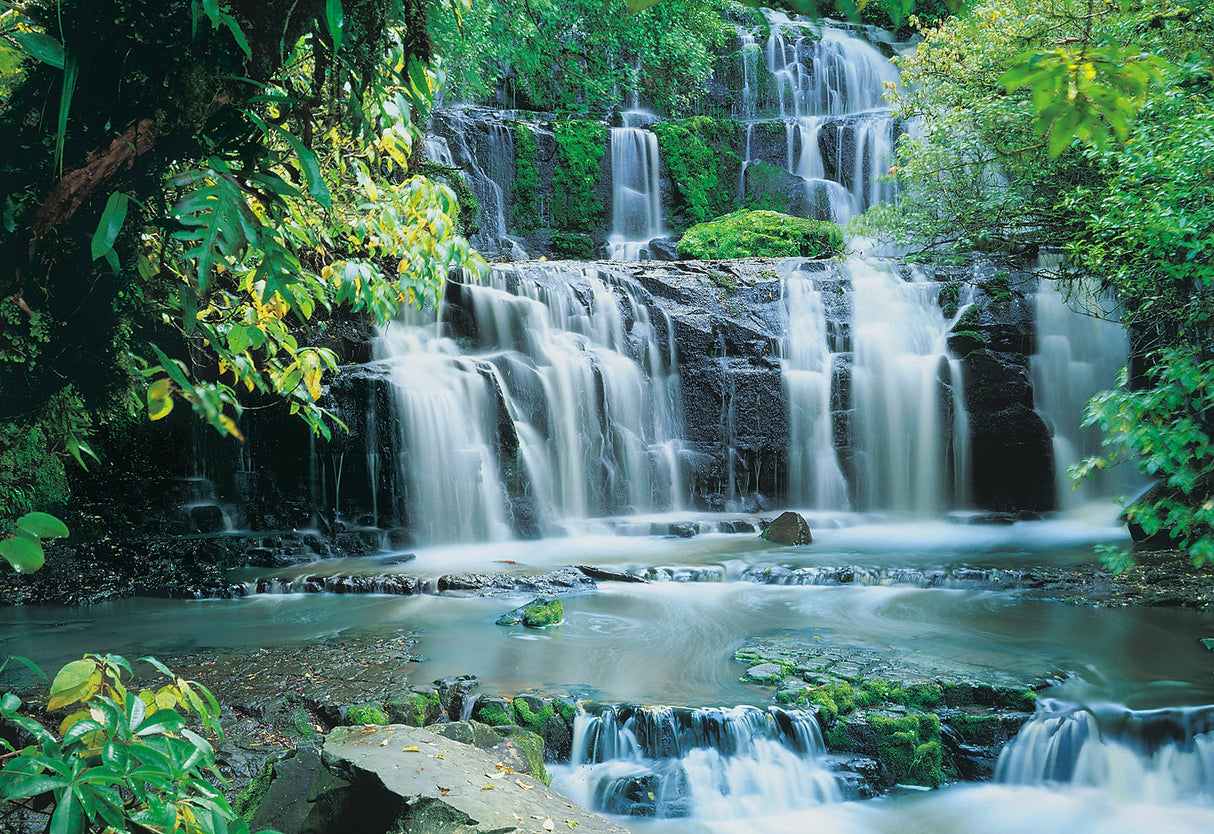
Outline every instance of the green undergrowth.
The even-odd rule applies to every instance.
[[[763,161],[756,161],[746,167],[746,197],[743,205],[750,209],[787,213],[791,207],[791,200],[785,189],[789,175],[779,167]]]
[[[480,232],[479,224],[480,208],[478,199],[459,169],[421,158],[417,163],[417,173],[429,179],[441,182],[449,186],[456,194],[457,204],[453,210],[460,234],[469,237]]]
[[[691,228],[678,244],[678,252],[683,258],[704,259],[762,257],[828,257],[841,252],[845,246],[842,231],[836,223],[794,217],[774,212],[742,210]]]
[[[556,164],[553,177],[552,227],[569,232],[584,232],[604,226],[606,208],[604,202],[597,192],[601,179],[603,159],[606,153],[607,129],[603,123],[585,120],[568,120],[554,123],[553,128],[556,144]]]
[[[736,121],[700,116],[657,123],[652,127],[658,138],[662,162],[675,188],[675,212],[687,224],[702,223],[729,212],[735,205],[735,194],[741,167],[741,158],[737,151],[742,128]]]
[[[512,229],[520,233],[531,233],[544,224],[541,215],[540,176],[538,162],[539,144],[534,132],[524,123],[515,123],[513,127],[515,171],[510,221]]]

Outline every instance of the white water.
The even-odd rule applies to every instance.
[[[744,84],[741,96],[740,118],[753,124],[768,92],[776,116],[785,123],[786,149],[784,169],[804,181],[808,214],[843,222],[877,202],[893,197],[890,185],[880,182],[892,157],[896,128],[891,110],[882,103],[884,88],[897,82],[897,69],[872,45],[846,31],[795,19],[782,12],[764,10],[770,31],[763,53],[767,70],[772,75],[774,90],[761,91],[752,62],[754,35],[740,34]],[[742,187],[745,198],[745,169],[752,160],[748,136]]]
[[[613,260],[640,260],[649,257],[648,245],[652,239],[665,236],[661,205],[659,144],[656,133],[640,126],[653,118],[639,111],[629,111],[623,114],[624,126],[609,130],[612,185],[612,227],[608,241],[609,257]]]
[[[1077,485],[1071,485],[1067,472],[1068,467],[1100,452],[1102,435],[1098,428],[1082,428],[1087,400],[1097,391],[1114,387],[1118,371],[1127,364],[1129,353],[1128,335],[1109,302],[1091,287],[1084,284],[1074,285],[1070,299],[1064,295],[1055,281],[1042,279],[1034,298],[1036,321],[1036,351],[1031,360],[1035,405],[1052,429],[1060,505],[1065,509],[1098,498],[1129,498],[1134,482],[1129,467],[1120,467]]]
[[[514,501],[534,502],[541,530],[555,532],[592,516],[679,508],[682,494],[678,463],[681,412],[677,378],[670,373],[672,353],[663,349],[648,311],[626,280],[593,267],[529,265],[526,269],[494,267],[485,285],[462,285],[474,323],[475,351],[439,335],[433,319],[407,311],[382,334],[376,350],[397,390],[401,451],[398,461],[408,519],[424,543],[506,539],[511,536],[509,478],[517,479]],[[517,460],[499,460],[501,448],[517,448]]]

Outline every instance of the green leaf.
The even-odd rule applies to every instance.
[[[52,515],[41,512],[32,512],[23,516],[16,521],[17,526],[42,539],[65,538],[69,536],[69,530],[61,520]]]
[[[161,709],[149,716],[138,724],[135,731],[137,736],[145,736],[178,731],[184,727],[185,721],[183,717],[172,710],[166,709]]]
[[[10,563],[18,573],[30,573],[36,571],[44,564],[45,558],[40,542],[18,537],[0,540],[0,555]]]
[[[56,701],[56,696],[62,696],[89,688],[95,677],[99,677],[96,663],[91,660],[83,659],[66,664],[60,669],[51,685],[50,692],[51,697],[47,708],[54,709],[49,705]],[[68,704],[80,699],[73,698]]]
[[[92,237],[90,248],[92,258],[96,260],[113,252],[113,247],[124,223],[128,208],[129,198],[123,192],[114,192],[109,197],[97,227]],[[115,255],[114,263],[118,262]]]
[[[316,155],[304,145],[300,139],[290,132],[275,126],[275,130],[283,137],[292,148],[299,162],[307,181],[309,191],[315,199],[328,209],[331,203],[331,196],[327,185],[324,181]]]
[[[59,801],[54,813],[51,818],[50,825],[48,830],[49,834],[84,834],[87,830],[87,823],[83,808],[74,789],[70,787],[64,796],[59,797]]]
[[[12,35],[28,55],[40,61],[58,69],[64,69],[65,63],[65,53],[63,45],[54,37],[41,33],[14,31]]]
[[[340,0],[326,0],[325,17],[326,26],[332,39],[333,51],[335,55],[340,49],[343,38],[344,22],[344,11]]]

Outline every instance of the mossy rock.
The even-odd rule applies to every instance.
[[[274,765],[280,756],[272,756],[264,762],[260,771],[248,784],[245,788],[231,803],[232,810],[240,817],[247,821],[251,820],[261,806],[274,777]]]
[[[388,714],[392,722],[417,727],[424,727],[436,721],[443,714],[438,692],[431,691],[425,692],[410,692],[390,699],[387,704]]]
[[[480,698],[472,708],[471,717],[475,720],[491,726],[500,726],[513,725],[515,721],[510,701],[500,698]]]
[[[378,704],[370,703],[351,705],[346,711],[344,718],[346,724],[353,726],[358,725],[386,725],[390,722],[388,716]]]
[[[530,628],[545,628],[559,623],[563,618],[563,604],[559,598],[548,599],[541,597],[537,597],[530,602],[498,618],[496,625],[510,625],[521,624]]]
[[[511,745],[520,753],[527,763],[527,768],[526,772],[534,778],[547,784],[551,783],[551,776],[547,773],[545,765],[545,743],[542,737],[537,733],[517,725],[506,725],[495,727],[495,731],[503,738],[506,744]]]
[[[750,682],[759,684],[778,685],[787,675],[787,670],[783,665],[776,663],[759,663],[748,668],[746,672],[746,679]]]
[[[877,755],[895,783],[938,788],[943,778],[943,757],[939,717],[933,713],[895,717],[878,714],[868,714],[865,722],[869,731],[876,734],[875,745]]]
[[[712,221],[693,226],[679,242],[678,251],[683,258],[701,259],[764,257],[826,257],[843,252],[844,240],[841,228],[836,223],[794,217],[775,212],[741,210]]]

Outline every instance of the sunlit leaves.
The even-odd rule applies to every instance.
[[[157,688],[129,690],[130,663],[116,655],[88,655],[63,667],[51,683],[48,710],[76,708],[59,722],[57,735],[22,711],[22,700],[9,692],[0,699],[0,719],[30,733],[39,743],[10,752],[0,773],[0,801],[8,802],[51,794],[49,830],[65,832],[154,830],[201,834],[249,831],[208,778],[218,778],[212,744],[188,725],[198,722],[198,729],[221,736],[218,702],[204,686],[178,677],[154,659],[144,658],[170,680]]]
[[[1157,56],[1132,48],[1071,43],[1047,52],[1023,54],[1015,66],[1001,75],[999,81],[1010,90],[1026,89],[1030,92],[1036,130],[1047,138],[1047,150],[1051,156],[1057,156],[1075,140],[1101,148],[1106,147],[1113,137],[1125,141],[1131,121],[1143,103],[1150,83],[1159,81],[1166,62]]]
[[[128,196],[121,192],[113,192],[109,197],[90,243],[91,256],[95,260],[104,257],[115,272],[119,270],[120,266],[117,254],[114,249],[114,245],[125,221],[129,202]]]

